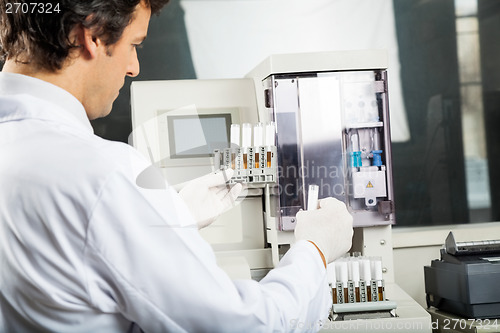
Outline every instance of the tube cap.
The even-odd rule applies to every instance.
[[[336,273],[338,281],[342,282],[343,286],[343,287],[347,287],[348,279],[348,266],[347,261],[342,261],[335,261]]]
[[[270,122],[272,123],[266,124],[266,128],[265,141],[266,146],[274,146],[275,144],[275,126],[274,122]]]
[[[241,146],[244,147],[249,147],[251,146],[252,136],[252,125],[249,123],[243,123],[242,126],[242,142]]]
[[[264,135],[263,128],[264,127],[263,123],[259,123],[255,125],[253,131],[253,146],[257,147],[263,145],[263,133]]]
[[[240,125],[238,124],[232,124],[230,130],[230,135],[231,145],[235,145],[239,147],[240,145]]]
[[[336,277],[336,269],[335,264],[334,262],[327,265],[327,275],[328,283],[333,284],[335,284],[337,280]]]

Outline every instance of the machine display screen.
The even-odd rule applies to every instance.
[[[170,153],[170,158],[187,158],[208,157],[213,156],[214,149],[223,149],[229,147],[229,134],[231,123],[231,114],[227,113],[225,114],[221,114],[174,116],[168,116],[168,126]]]

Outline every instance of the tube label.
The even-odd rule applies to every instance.
[[[378,288],[377,281],[375,280],[371,280],[371,298],[372,302],[377,302],[378,300]]]
[[[362,302],[366,302],[368,301],[366,283],[364,280],[361,280],[360,283],[360,301]]]
[[[344,290],[342,282],[337,282],[336,288],[337,290],[337,304],[343,304],[344,302]]]
[[[352,281],[348,281],[348,302],[351,303],[355,303],[355,297],[354,282]]]

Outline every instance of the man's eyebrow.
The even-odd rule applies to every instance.
[[[146,38],[148,36],[142,36],[135,38],[133,41],[138,44],[142,43]]]

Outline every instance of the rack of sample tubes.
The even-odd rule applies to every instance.
[[[330,318],[333,320],[344,320],[352,318],[368,318],[375,313],[377,317],[394,317],[397,305],[395,301],[386,300],[385,287],[382,271],[382,261],[380,257],[364,257],[357,254],[352,255],[354,256],[344,257],[339,259],[329,264],[327,269],[328,275],[328,281],[331,289],[333,304]]]
[[[275,124],[276,123],[272,122],[267,124],[261,123],[254,124],[244,123],[240,126],[239,124],[232,124],[230,130],[230,139],[231,143],[230,148],[226,148],[222,150],[214,150],[214,165],[215,169],[222,169],[231,168],[235,171],[232,178],[227,183],[238,183],[257,184],[272,183],[276,181],[277,159],[275,140],[276,133]]]

